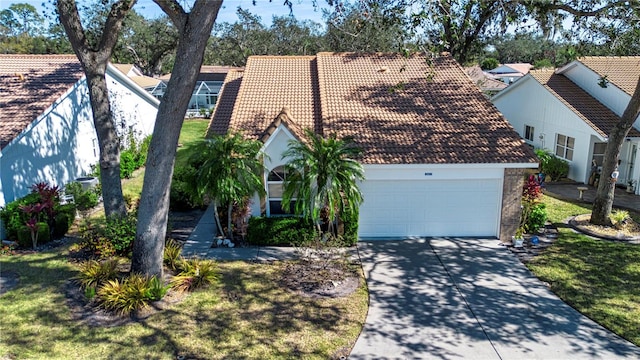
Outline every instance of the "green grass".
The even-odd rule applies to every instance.
[[[560,228],[558,240],[547,250],[527,264],[530,270],[542,280],[550,284],[551,288],[559,297],[582,313],[626,339],[640,346],[640,245],[632,245],[624,243],[598,240],[573,232],[563,224],[563,220],[573,215],[589,213],[592,206],[557,199],[546,195],[543,200],[547,205],[550,221]]]
[[[110,328],[85,326],[74,320],[65,302],[61,286],[77,273],[76,266],[67,261],[64,249],[55,251],[0,257],[0,271],[16,271],[20,276],[20,285],[0,297],[0,358],[33,359],[174,359],[179,355],[189,358],[208,359],[274,359],[326,359],[342,348],[355,342],[365,319],[367,308],[367,293],[364,285],[347,298],[318,300],[302,297],[282,288],[278,282],[283,263],[257,264],[238,261],[218,263],[221,275],[220,285],[192,293],[181,302],[144,320]]]

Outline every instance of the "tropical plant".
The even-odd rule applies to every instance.
[[[229,238],[233,239],[232,222],[233,206],[235,202],[239,202],[257,192],[261,194],[265,193],[262,179],[264,168],[260,151],[263,144],[259,141],[245,139],[240,133],[233,133],[225,136],[219,136],[200,144],[194,155],[194,162],[204,158],[204,163],[197,169],[196,186],[200,196],[207,196],[213,201],[215,218],[219,232],[224,235],[217,208],[221,205],[227,205],[227,229]]]
[[[215,262],[211,260],[191,259],[179,261],[178,266],[180,270],[180,273],[174,277],[171,283],[172,288],[181,291],[192,291],[199,288],[205,287],[213,283],[219,279],[219,276]]]
[[[288,148],[283,154],[283,159],[288,158],[287,171],[289,177],[285,180],[282,204],[283,208],[288,209],[295,198],[294,212],[312,220],[321,233],[323,224],[327,225],[327,231],[331,234],[335,234],[335,224],[339,214],[349,215],[357,211],[363,199],[357,182],[364,180],[364,171],[362,165],[354,159],[360,154],[360,149],[356,148],[350,139],[337,139],[335,133],[326,139],[307,129],[305,133],[308,143],[291,141]]]
[[[550,177],[552,181],[557,181],[562,178],[567,176],[569,172],[569,163],[565,160],[560,158],[548,150],[544,149],[536,149],[535,152],[540,161],[541,171]]]
[[[533,228],[541,218],[541,214],[536,214],[536,221],[532,221],[531,216],[533,211],[545,211],[544,217],[546,222],[546,212],[544,208],[539,209],[538,205],[541,200],[543,193],[535,175],[530,175],[523,187],[522,202],[522,211],[521,218],[518,230],[521,232],[528,231],[537,230],[540,226]]]
[[[142,275],[134,273],[122,280],[116,279],[106,281],[103,285],[98,288],[97,294],[100,306],[107,310],[123,314],[128,314],[133,311],[147,307],[150,300],[151,302],[151,287],[150,280]]]
[[[119,272],[117,268],[119,263],[118,259],[111,259],[104,261],[90,260],[80,264],[80,273],[74,278],[76,281],[83,289],[92,288],[96,289],[106,281],[116,279]]]
[[[164,263],[170,270],[175,271],[177,270],[180,259],[180,254],[182,250],[181,244],[177,241],[173,239],[168,239],[165,244],[164,253]]]
[[[629,217],[629,212],[625,210],[614,210],[609,216],[610,219],[613,225],[618,229],[623,229],[625,224],[625,223],[630,216]]]

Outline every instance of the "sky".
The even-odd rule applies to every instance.
[[[256,0],[256,6],[253,5],[253,0],[227,0],[223,2],[223,7],[220,11],[215,23],[227,22],[232,23],[237,21],[236,10],[239,7],[247,9],[252,13],[261,17],[264,25],[270,25],[272,16],[289,15],[289,8],[283,4],[285,0]],[[300,20],[311,20],[317,22],[322,23],[322,11],[314,9],[312,0],[293,0],[293,15]],[[159,7],[151,0],[138,0],[134,8],[139,13],[148,18],[155,18],[163,14]],[[27,3],[32,5],[37,8],[40,13],[44,10],[42,3],[48,0],[0,0],[0,10],[7,8],[12,4],[17,3]],[[320,5],[325,2],[319,0]],[[77,0],[79,4],[83,0]]]

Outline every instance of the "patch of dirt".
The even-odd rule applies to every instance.
[[[4,271],[0,273],[0,295],[2,295],[8,291],[16,287],[19,283],[19,276],[17,273],[10,271]]]
[[[568,222],[569,224],[578,230],[586,234],[610,240],[628,241],[628,242],[640,244],[640,225],[631,219],[627,219],[622,227],[620,228],[609,226],[594,225],[589,222],[590,220],[591,214],[584,214],[576,216]]]
[[[349,269],[347,264],[336,261],[328,262],[299,260],[301,261],[286,263],[282,272],[282,276],[280,282],[282,286],[304,296],[315,298],[336,298],[345,297],[356,291],[360,284],[360,278],[355,270]]]

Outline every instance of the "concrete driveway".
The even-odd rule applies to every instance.
[[[370,307],[365,326],[349,359],[630,359],[640,359],[640,349],[606,330],[561,301],[527,270],[517,259],[495,240],[440,239],[362,242],[358,244],[370,293]]]

